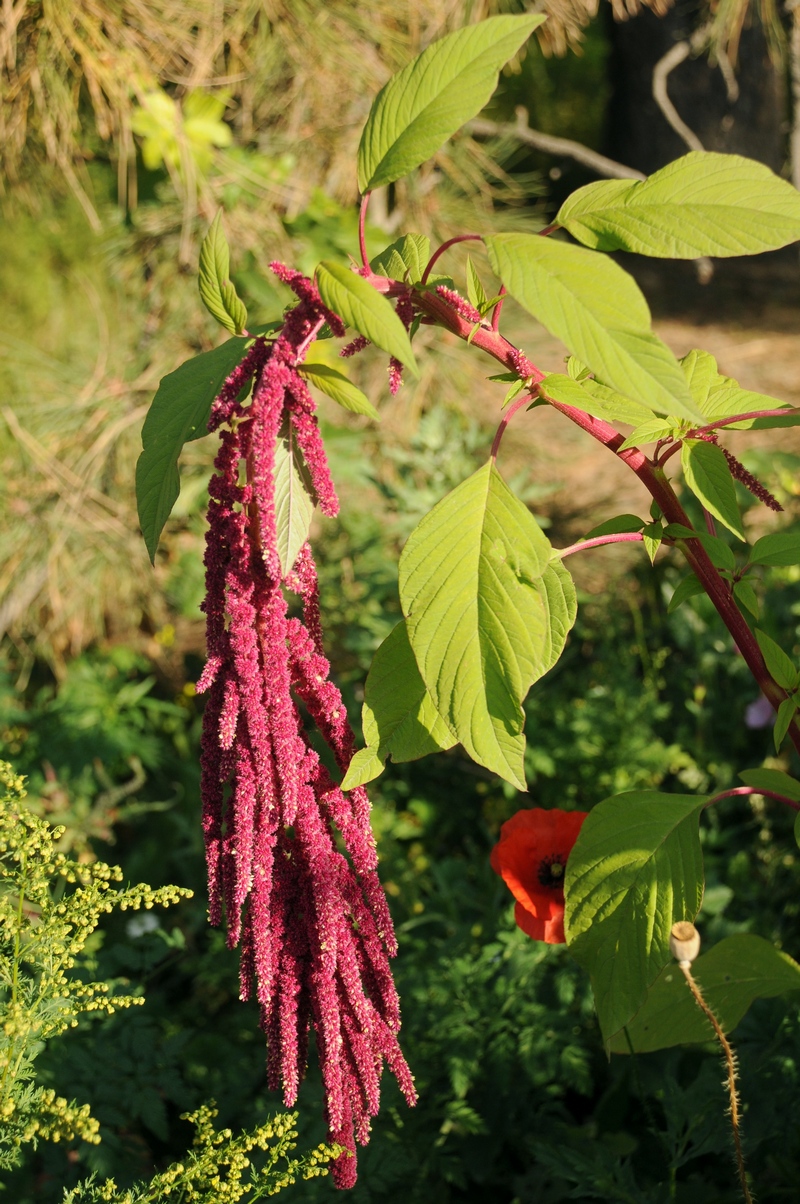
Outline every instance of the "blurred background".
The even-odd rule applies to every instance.
[[[290,296],[266,267],[276,257],[312,273],[317,261],[357,252],[356,145],[373,96],[393,72],[437,36],[489,14],[523,10],[522,0],[367,0],[112,0],[9,0],[0,10],[0,209],[0,753],[29,778],[30,806],[65,827],[63,847],[81,858],[120,861],[129,880],[193,886],[196,898],[164,916],[118,917],[93,941],[87,974],[144,987],[147,1007],[82,1025],[40,1058],[43,1078],[63,1094],[90,1102],[104,1137],[100,1147],[41,1147],[4,1184],[10,1200],[48,1204],[92,1169],[125,1185],[182,1156],[192,1132],[179,1114],[213,1096],[231,1128],[255,1124],[280,1103],[264,1089],[264,1048],[254,1009],[238,1001],[236,957],[207,925],[198,792],[203,518],[214,441],[190,443],[182,460],[182,492],[152,569],[138,531],[132,483],[142,421],[161,376],[223,338],[198,301],[198,243],[222,206],[236,285],[256,323],[277,319]],[[666,611],[682,570],[672,556],[602,551],[570,562],[579,586],[580,615],[563,659],[527,700],[529,795],[518,794],[455,751],[411,765],[390,767],[372,791],[383,876],[398,926],[405,1049],[422,1097],[411,1113],[387,1082],[384,1108],[361,1160],[357,1202],[735,1201],[719,1067],[714,1051],[680,1051],[605,1061],[585,979],[563,951],[532,943],[514,928],[510,897],[487,863],[501,823],[522,806],[589,807],[609,794],[634,787],[706,792],[735,785],[738,769],[762,764],[797,771],[775,754],[755,688],[704,599]],[[503,71],[498,93],[482,119],[410,178],[374,195],[367,237],[372,254],[409,229],[442,241],[456,232],[543,228],[568,192],[606,172],[597,156],[647,174],[696,145],[751,155],[800,184],[800,6],[755,0],[639,5],[633,0],[548,0],[542,36]],[[374,651],[398,619],[397,554],[419,517],[485,459],[504,393],[487,359],[423,328],[422,380],[390,398],[384,358],[365,353],[346,366],[382,411],[379,426],[319,402],[343,515],[314,526],[329,654],[357,729],[365,675]],[[661,265],[620,257],[647,293],[660,333],[679,355],[699,345],[745,386],[800,405],[798,247],[748,262]],[[708,885],[701,920],[705,940],[751,930],[799,955],[796,850],[786,816],[758,798],[718,808],[703,821]],[[560,546],[617,512],[647,513],[647,500],[621,466],[556,415],[537,410],[520,418],[503,443],[503,472]],[[785,1120],[800,1105],[800,1014],[796,1000],[758,1003],[738,1029],[748,1159],[763,1201],[795,1200],[800,1144]],[[800,514],[800,445],[783,431],[780,440],[737,437],[736,452],[780,499],[787,528]],[[800,645],[800,570],[759,569],[763,627]],[[508,334],[545,370],[559,370],[565,349],[508,305]],[[322,1139],[320,1094],[313,1064],[300,1101],[303,1142]],[[334,1190],[327,1179],[291,1188],[297,1198],[315,1202]],[[767,519],[741,494],[750,531],[763,534]],[[453,252],[447,268],[463,288],[465,257]],[[488,289],[488,263],[471,252]]]

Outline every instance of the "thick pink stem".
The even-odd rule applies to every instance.
[[[584,541],[578,542],[559,551],[558,555],[562,559],[569,555],[596,547],[617,543],[644,541],[641,532],[628,533],[619,533],[600,536]]]

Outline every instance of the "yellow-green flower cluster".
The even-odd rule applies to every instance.
[[[101,1011],[109,1013],[144,1002],[142,995],[117,993],[115,984],[82,982],[71,974],[102,916],[114,909],[134,909],[167,906],[192,893],[174,886],[154,889],[144,884],[118,890],[123,871],[100,861],[85,865],[71,859],[56,847],[64,831],[31,813],[24,805],[24,780],[6,763],[0,761],[0,1167],[13,1165],[23,1144],[43,1139],[99,1141],[98,1126],[86,1106],[72,1103],[32,1084],[34,1060],[46,1041],[76,1025],[82,1013]]]

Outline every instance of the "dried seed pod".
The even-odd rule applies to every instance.
[[[678,962],[691,964],[699,953],[701,940],[699,932],[691,922],[681,921],[673,925],[670,935],[670,951]]]

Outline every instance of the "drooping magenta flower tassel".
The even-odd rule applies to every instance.
[[[391,919],[377,873],[377,859],[365,789],[342,793],[307,740],[298,702],[317,726],[342,771],[353,754],[353,738],[342,699],[324,655],[314,560],[307,542],[289,567],[280,564],[276,526],[274,470],[278,434],[290,424],[307,466],[321,511],[332,516],[339,510],[311,398],[297,367],[325,321],[336,335],[344,332],[339,318],[325,309],[312,281],[277,264],[272,267],[300,299],[272,344],[257,339],[214,403],[208,428],[222,430],[210,493],[206,557],[207,663],[197,688],[208,694],[203,723],[201,779],[211,921],[218,925],[225,914],[229,946],[241,945],[241,996],[257,998],[267,1039],[267,1071],[270,1088],[282,1088],[286,1107],[294,1104],[306,1066],[310,1028],[314,1029],[324,1085],[330,1139],[348,1150],[332,1164],[337,1187],[351,1187],[356,1181],[355,1141],[364,1144],[379,1103],[379,1079],[387,1061],[410,1105],[416,1100],[414,1082],[398,1045],[399,1004],[387,959],[397,951]],[[300,596],[303,618],[289,617],[285,590]],[[254,382],[250,401],[237,400],[248,380]]]

